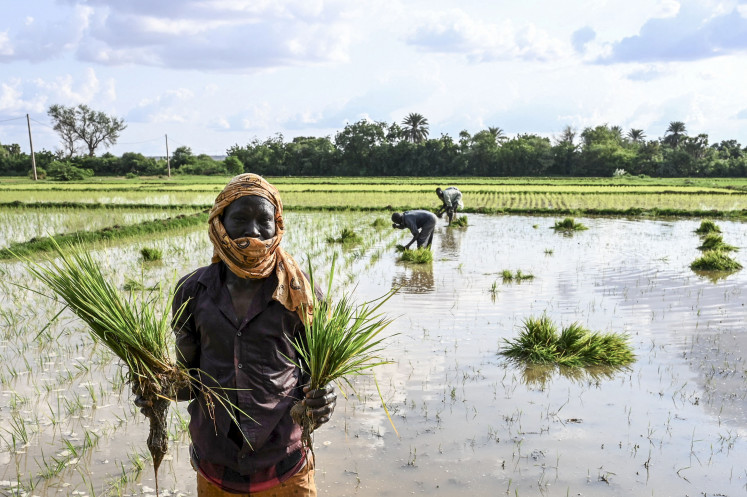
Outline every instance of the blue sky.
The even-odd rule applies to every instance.
[[[411,111],[429,118],[431,137],[500,126],[508,136],[530,132],[553,138],[568,124],[578,129],[603,123],[643,129],[649,138],[661,137],[670,121],[684,121],[690,135],[707,132],[711,143],[730,138],[747,145],[747,0],[567,0],[482,1],[348,0],[11,0],[4,2],[0,30],[0,143],[18,143],[28,151],[25,115],[31,116],[35,148],[58,149],[59,145],[46,112],[51,104],[76,105],[82,103],[125,119],[128,125],[112,153],[135,151],[150,155],[164,154],[164,135],[168,133],[170,146],[189,145],[195,153],[223,154],[228,147],[281,133],[288,139],[297,136],[332,136],[347,124],[364,118],[399,123]]]

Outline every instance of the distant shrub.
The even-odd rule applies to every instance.
[[[67,162],[54,161],[48,165],[47,175],[50,179],[58,181],[72,181],[83,180],[92,177],[94,174],[93,170],[85,168],[79,168]]]
[[[128,179],[136,179],[140,177],[136,174],[137,173],[130,172],[129,172],[125,174],[125,178]]]
[[[37,179],[46,179],[47,175],[47,171],[42,168],[38,167],[36,169],[37,175]],[[28,170],[28,176],[30,179],[34,179],[34,173],[33,168]]]

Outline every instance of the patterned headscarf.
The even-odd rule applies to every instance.
[[[223,261],[232,272],[241,278],[254,279],[267,278],[274,270],[278,278],[278,285],[271,297],[290,310],[298,313],[303,322],[307,322],[310,318],[313,300],[311,286],[295,260],[279,246],[284,232],[283,207],[278,190],[262,177],[251,173],[246,173],[234,177],[217,197],[209,215],[209,236],[214,248],[212,263]],[[221,216],[227,206],[239,198],[252,195],[259,196],[269,201],[275,208],[276,235],[266,240],[248,237],[233,239],[228,235],[221,220]]]

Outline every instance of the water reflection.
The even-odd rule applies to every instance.
[[[702,270],[694,270],[693,268],[693,272],[702,278],[707,279],[713,283],[716,283],[720,281],[725,279],[735,273],[737,271],[724,271]]]
[[[427,267],[411,267],[406,269],[405,272],[394,275],[392,282],[392,288],[401,287],[402,293],[415,294],[421,294],[432,293],[434,290],[434,277],[432,268],[429,264]]]
[[[570,367],[547,364],[529,364],[512,360],[508,362],[513,364],[516,368],[521,370],[522,382],[530,387],[543,389],[550,385],[556,376],[561,376],[575,383],[582,384],[598,384],[604,381],[614,379],[618,373],[631,371],[630,367],[609,366]]]
[[[461,248],[461,242],[466,230],[459,228],[453,228],[445,227],[441,230],[440,243],[440,250],[445,256],[456,257],[460,254]]]

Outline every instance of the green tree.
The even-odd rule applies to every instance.
[[[338,174],[357,176],[363,176],[370,175],[378,167],[374,158],[377,153],[377,148],[386,140],[387,124],[383,122],[373,122],[364,119],[352,124],[346,125],[344,129],[335,135],[335,145],[340,153],[341,169]]]
[[[69,107],[56,104],[49,107],[48,113],[54,124],[53,129],[58,132],[63,144],[64,152],[70,157],[76,153],[78,142],[82,142],[90,157],[94,156],[97,148],[101,146],[108,147],[115,144],[119,138],[120,134],[127,127],[123,119],[108,115],[103,112],[94,110],[83,104],[76,107]]]
[[[678,148],[681,143],[686,135],[686,127],[684,123],[679,121],[671,121],[667,129],[663,142],[667,144],[673,148]]]
[[[235,176],[244,173],[244,166],[238,158],[234,156],[228,156],[224,161],[224,167],[228,173]]]
[[[628,131],[627,135],[627,139],[628,138],[634,143],[638,143],[642,142],[645,138],[645,134],[643,130],[639,129],[632,128]]]
[[[420,143],[427,139],[429,132],[429,124],[427,119],[419,113],[409,113],[402,122],[404,127],[403,132],[405,139],[413,143]]]
[[[184,165],[193,164],[196,159],[193,154],[191,148],[186,146],[181,146],[175,149],[170,159],[171,168],[178,169]]]

